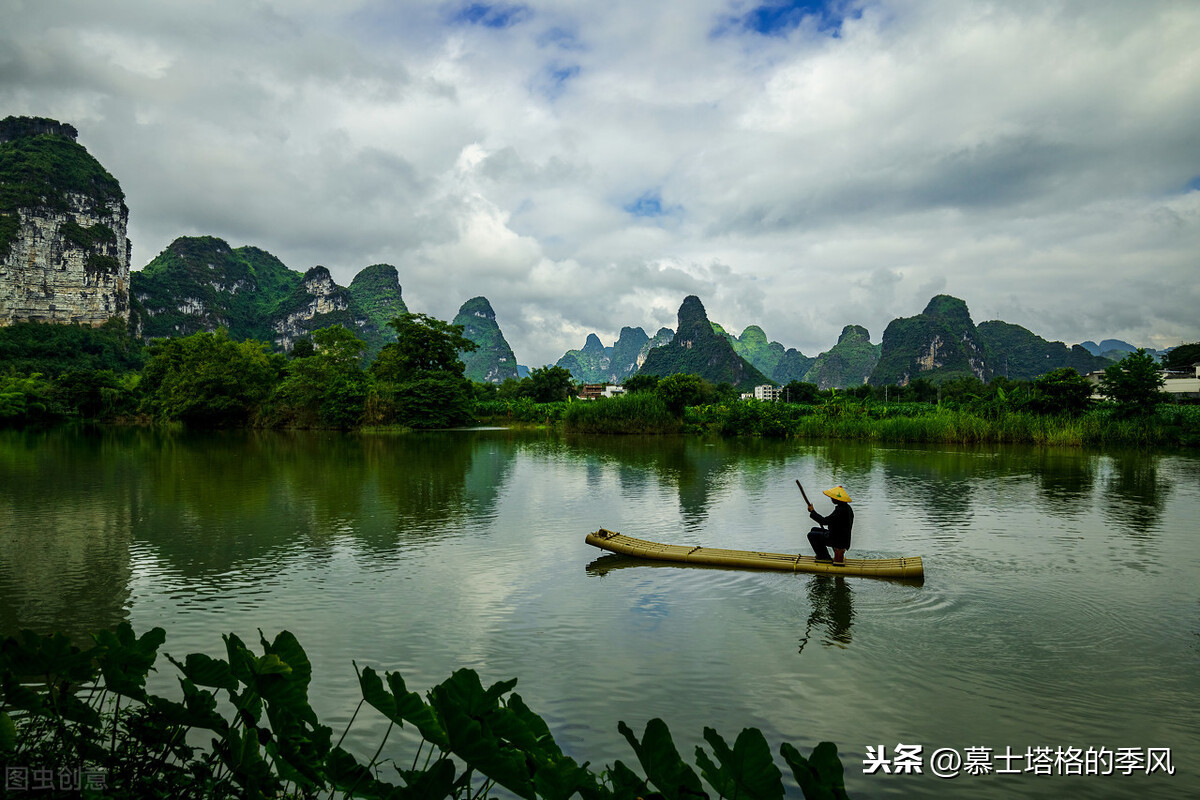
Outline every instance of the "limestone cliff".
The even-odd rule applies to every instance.
[[[99,325],[113,317],[129,319],[130,245],[127,235],[128,211],[118,182],[77,141],[75,128],[49,119],[10,116],[0,122],[0,325],[29,321]]]
[[[894,319],[884,332],[880,359],[869,379],[872,385],[896,384],[901,386],[918,377],[938,383],[954,378],[972,376],[986,382],[992,377],[993,371],[988,352],[971,319],[967,306],[962,300],[946,295],[938,295],[931,299],[924,311],[915,317]]]
[[[300,284],[280,307],[273,322],[273,342],[284,350],[291,350],[296,339],[308,336],[314,331],[339,324],[362,337],[370,321],[354,304],[348,291],[334,282],[327,268],[319,265],[307,270]]]

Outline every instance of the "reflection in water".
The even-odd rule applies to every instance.
[[[1144,539],[1158,527],[1170,493],[1170,483],[1159,480],[1158,467],[1159,455],[1136,451],[1124,451],[1116,454],[1106,460],[1110,468],[1105,487],[1106,509],[1136,537]]]
[[[824,626],[827,637],[821,640],[823,645],[829,646],[846,647],[852,639],[850,630],[854,616],[852,592],[844,576],[835,576],[818,574],[811,577],[807,591],[811,609],[803,634],[799,642],[799,652],[802,653],[811,636],[814,626]]]
[[[640,492],[645,486],[645,476],[649,471],[663,485],[670,487],[677,493],[681,520],[685,528],[696,530],[704,527],[713,504],[729,494],[729,483],[736,478],[750,488],[761,488],[775,468],[785,464],[789,453],[775,442],[756,439],[737,439],[713,440],[681,436],[638,437],[634,436],[567,436],[563,443],[575,457],[594,459],[604,466],[615,466],[624,495]]]
[[[109,628],[126,616],[137,573],[161,569],[190,585],[198,579],[247,580],[292,554],[311,562],[328,561],[338,540],[349,537],[362,551],[392,553],[402,542],[437,539],[465,518],[490,519],[510,468],[514,450],[501,437],[470,434],[357,437],[334,433],[221,432],[200,434],[149,429],[61,429],[38,433],[6,432],[0,440],[0,631],[14,631],[23,627],[74,633]]]
[[[889,493],[893,502],[901,504],[915,501],[924,508],[930,523],[940,532],[950,532],[968,522],[972,518],[973,497],[981,470],[985,472],[992,468],[995,459],[981,458],[975,451],[916,446],[890,452],[883,465]]]
[[[1037,463],[1031,465],[1031,472],[1036,476],[1038,494],[1044,501],[1049,514],[1072,514],[1084,512],[1090,507],[1092,491],[1095,478],[1096,458],[1078,451],[1055,448],[1047,448],[1040,452]]]

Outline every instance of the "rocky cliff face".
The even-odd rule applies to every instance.
[[[29,321],[99,325],[113,317],[129,319],[130,245],[127,235],[128,211],[118,183],[76,140],[75,128],[47,119],[9,117],[0,122],[0,325]]]
[[[348,291],[334,282],[327,268],[316,265],[305,273],[300,285],[280,309],[273,324],[273,342],[284,350],[291,350],[296,339],[308,336],[313,331],[339,324],[361,336],[368,323],[368,319],[357,307],[353,307]]]
[[[966,305],[962,300],[944,294],[933,297],[921,315],[893,320],[884,332],[880,361],[869,378],[873,385],[897,384],[904,385],[918,377],[938,382],[959,377],[973,376],[985,382],[991,379],[993,369],[988,357],[988,352],[973,323]]]
[[[501,383],[508,379],[517,379],[517,364],[514,354],[499,328],[493,308],[485,297],[475,297],[463,304],[451,324],[463,326],[463,336],[479,346],[474,352],[459,353],[466,367],[464,374],[468,379],[483,383]]]

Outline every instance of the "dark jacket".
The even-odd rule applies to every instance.
[[[853,511],[848,503],[835,502],[833,512],[827,516],[823,516],[814,511],[810,512],[810,517],[817,522],[827,527],[830,533],[828,545],[836,549],[849,549],[851,540],[851,532],[853,524]]]

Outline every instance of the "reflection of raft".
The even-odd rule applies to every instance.
[[[844,566],[815,561],[815,556],[720,549],[706,547],[662,544],[630,537],[603,529],[586,536],[586,543],[614,553],[653,560],[723,567],[780,571],[837,574],[858,576],[917,579],[923,578],[923,565],[921,556],[889,559],[858,559],[846,558]]]

